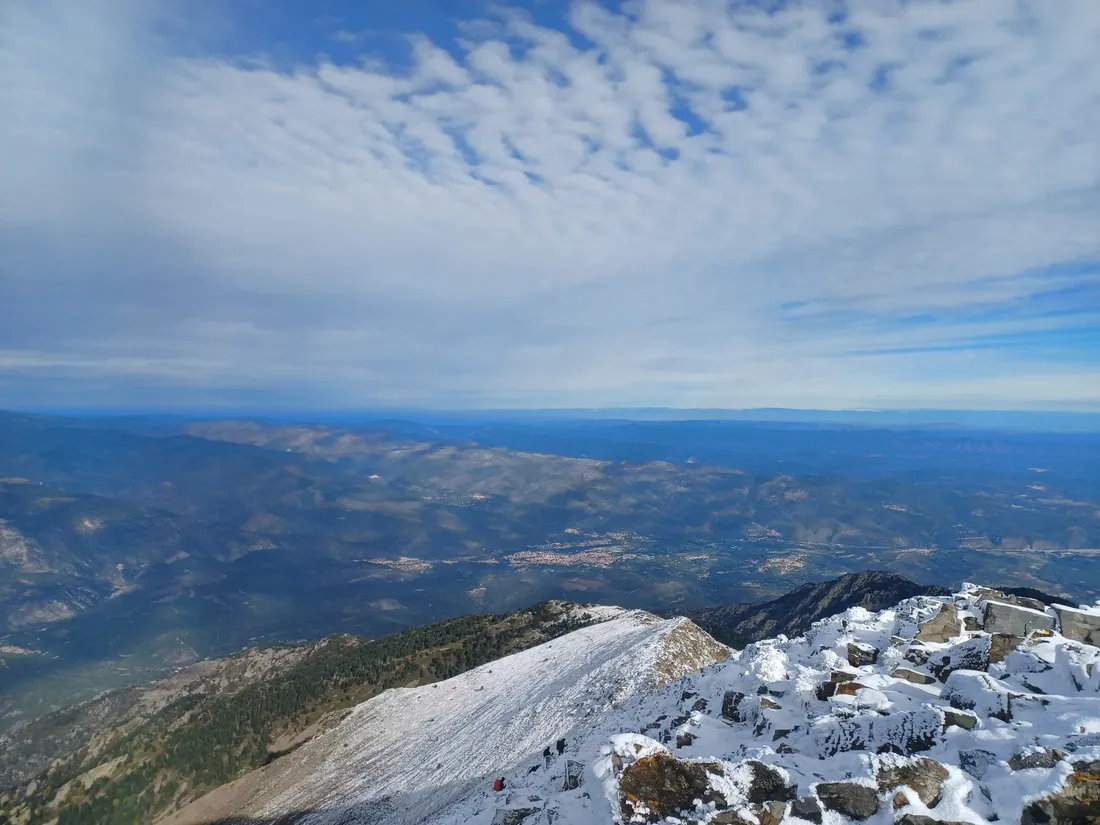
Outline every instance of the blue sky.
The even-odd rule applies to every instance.
[[[1009,4],[998,0],[779,3],[678,0],[499,2],[448,0],[273,2],[268,0],[7,0],[0,13],[0,263],[0,406],[218,408],[567,407],[1100,409],[1100,14],[1094,0]]]

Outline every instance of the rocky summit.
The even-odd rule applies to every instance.
[[[969,584],[956,594],[914,596],[878,612],[857,606],[811,625],[803,635],[762,640],[736,652],[725,651],[684,619],[666,623],[636,612],[578,632],[431,687],[389,692],[360,706],[349,718],[296,755],[292,770],[270,766],[259,773],[248,793],[238,785],[229,808],[210,804],[184,811],[171,822],[195,821],[195,810],[271,823],[411,822],[456,825],[589,825],[648,823],[675,825],[896,825],[1019,823],[1023,825],[1086,825],[1100,821],[1100,650],[1093,643],[1100,606],[1052,605]]]

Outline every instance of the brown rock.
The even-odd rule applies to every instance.
[[[962,624],[959,618],[958,611],[954,604],[944,604],[937,615],[931,619],[920,624],[915,638],[922,641],[940,643],[945,642],[960,635],[962,631]]]
[[[879,653],[877,649],[870,645],[858,643],[849,643],[847,646],[847,658],[850,665],[854,667],[859,667],[872,665],[877,662]]]
[[[1100,822],[1100,760],[1089,763],[1075,763],[1073,772],[1061,789],[1038,800],[1025,807],[1020,820],[1021,825],[1093,825]]]
[[[825,808],[857,820],[867,819],[875,814],[879,808],[877,792],[873,788],[852,782],[820,783],[815,789],[817,797]]]
[[[625,820],[630,821],[639,818],[647,822],[658,822],[665,817],[695,808],[695,800],[710,801],[723,808],[728,804],[723,796],[709,787],[708,764],[684,762],[666,753],[660,753],[641,759],[626,768],[620,781],[620,807]]]
[[[988,654],[989,662],[994,663],[1002,662],[1006,657],[1020,645],[1023,639],[1020,637],[1009,634],[998,633],[992,635],[990,639],[989,656]]]
[[[949,775],[946,768],[934,760],[924,757],[908,760],[884,758],[880,761],[876,779],[880,790],[885,791],[892,790],[901,786],[912,788],[925,805],[931,807],[938,801],[943,785]]]
[[[854,682],[845,682],[837,685],[835,695],[855,695],[857,691],[862,689],[865,687],[861,683],[852,681]]]
[[[936,680],[931,676],[909,668],[899,667],[894,670],[891,674],[894,678],[901,679],[916,684],[933,684]]]
[[[760,700],[760,707],[764,709],[780,709],[780,705],[768,696],[763,696]]]
[[[977,716],[970,712],[951,709],[944,709],[945,727],[953,726],[969,730],[976,728],[979,721]]]

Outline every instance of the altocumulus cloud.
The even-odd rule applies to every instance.
[[[1100,6],[1094,1],[796,3],[775,9],[720,0],[641,0],[608,6],[580,0],[554,28],[499,5],[462,24],[457,41],[408,32],[409,60],[388,64],[368,51],[341,62],[317,55],[298,62],[203,48],[196,5],[125,0],[7,0],[0,7],[0,404],[265,404],[298,406],[847,406],[1100,407]],[[357,38],[333,30],[344,46]]]

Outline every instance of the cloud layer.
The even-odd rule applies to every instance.
[[[463,22],[457,44],[410,33],[410,61],[367,53],[342,63],[307,53],[297,64],[208,48],[189,7],[122,0],[8,0],[0,15],[0,275],[6,308],[0,335],[0,404],[378,406],[812,406],[1100,407],[1100,14],[1095,3],[881,2],[795,4],[778,10],[716,0],[649,0],[608,8],[578,1],[558,29],[537,26],[518,8]]]

